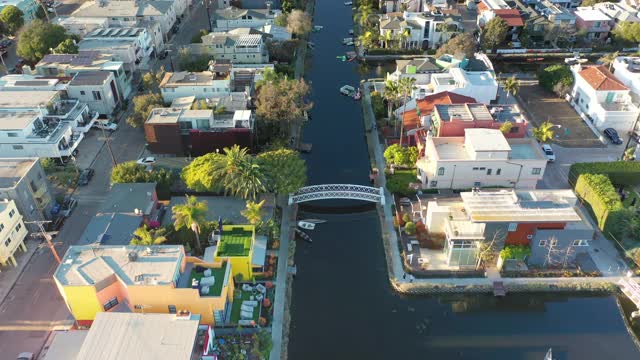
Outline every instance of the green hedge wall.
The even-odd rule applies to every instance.
[[[568,179],[569,179],[569,184],[575,187],[577,180],[581,174],[602,174],[608,176],[611,182],[616,185],[636,185],[640,184],[640,162],[632,161],[616,161],[614,162],[576,163],[571,166]]]
[[[606,175],[598,174],[583,174],[578,177],[575,188],[576,195],[589,204],[595,216],[598,226],[603,232],[608,233],[615,232],[615,229],[619,223],[620,215],[624,208],[619,196],[616,192],[612,183]]]

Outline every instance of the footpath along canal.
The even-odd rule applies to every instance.
[[[302,215],[329,220],[312,231],[313,244],[299,242],[296,251],[297,276],[294,281],[288,356],[291,360],[336,359],[532,359],[543,359],[548,348],[552,347],[555,359],[640,359],[640,354],[625,326],[624,320],[613,295],[574,294],[511,294],[502,299],[473,294],[420,297],[407,297],[396,293],[389,284],[379,220],[375,209],[358,212],[333,210],[315,213],[307,212]],[[322,30],[312,35],[311,40],[315,45],[305,79],[312,84],[313,120],[305,126],[303,141],[313,144],[313,152],[307,156],[310,184],[341,183],[368,184],[369,160],[362,117],[361,104],[339,94],[339,87],[347,84],[355,86],[364,78],[384,76],[374,71],[364,72],[359,64],[339,61],[336,57],[349,50],[341,44],[351,26],[351,9],[338,0],[316,1],[314,24],[324,26]],[[352,207],[360,204],[350,201],[336,201],[313,202],[317,207]]]

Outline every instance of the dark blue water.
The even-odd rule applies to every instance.
[[[429,297],[405,297],[393,292],[388,283],[379,222],[374,211],[349,214],[302,214],[329,220],[313,232],[313,245],[299,242],[296,253],[298,274],[293,284],[292,319],[289,346],[289,358],[294,360],[333,359],[520,359],[541,360],[551,346],[557,359],[640,359],[640,355],[627,331],[613,296],[522,294],[511,294],[499,300],[489,296],[468,295]],[[375,68],[363,75],[356,64],[341,62],[335,58],[348,50],[340,44],[351,25],[351,9],[344,6],[342,0],[317,0],[314,24],[324,26],[323,31],[313,34],[312,39],[316,46],[307,80],[312,82],[314,107],[312,120],[305,128],[303,141],[313,143],[313,152],[307,157],[310,183],[343,183],[366,184],[370,165],[364,134],[360,104],[338,94],[338,88],[345,84],[356,85],[362,78],[376,76]]]

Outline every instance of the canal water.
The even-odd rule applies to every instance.
[[[292,317],[288,353],[291,360],[336,359],[519,359],[541,360],[551,346],[556,359],[640,359],[640,354],[626,328],[614,296],[526,294],[510,294],[502,299],[481,295],[414,297],[401,296],[392,290],[388,282],[379,222],[375,211],[368,210],[351,213],[331,210],[303,215],[329,220],[312,231],[313,244],[299,242],[296,250],[297,276],[293,283]],[[311,121],[304,129],[304,142],[313,143],[313,152],[307,156],[310,184],[335,183],[367,184],[370,165],[364,134],[361,104],[339,94],[339,88],[344,84],[357,85],[361,78],[384,76],[373,68],[364,73],[359,65],[335,59],[349,49],[341,45],[351,25],[351,9],[340,0],[317,0],[314,24],[324,26],[322,31],[313,34],[311,39],[316,45],[306,79],[312,83],[312,98],[315,104]],[[315,206],[354,206],[353,202],[336,200],[331,202],[315,202]]]

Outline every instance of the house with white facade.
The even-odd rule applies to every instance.
[[[238,28],[253,28],[258,29],[264,26],[274,24],[275,18],[282,14],[282,11],[269,8],[265,9],[242,9],[232,6],[215,10],[215,23],[216,31],[226,31]]]
[[[152,38],[146,28],[136,27],[110,27],[112,28],[98,29],[86,35],[78,45],[81,50],[93,50],[116,55],[119,59],[125,63],[125,68],[129,71],[133,71],[139,68],[145,69],[148,68],[148,63],[153,53],[158,53],[159,49],[156,49]]]
[[[164,101],[168,103],[178,98],[189,96],[193,96],[197,99],[208,99],[227,96],[231,93],[230,75],[229,71],[223,72],[216,72],[207,71],[198,73],[186,72],[166,73],[159,86]]]
[[[58,16],[51,20],[51,22],[64,27],[67,33],[79,36],[81,38],[98,29],[104,29],[109,27],[109,19],[105,17],[88,18],[69,16]]]
[[[603,13],[607,15],[617,24],[621,22],[627,22],[636,23],[640,22],[640,18],[638,16],[638,10],[626,7],[622,3],[606,2],[594,4],[594,8],[599,10]]]
[[[631,90],[633,96],[640,96],[640,57],[620,56],[615,59],[612,66],[615,74],[614,76],[627,87]]]
[[[613,18],[594,7],[579,7],[575,10],[576,22],[576,28],[580,31],[585,32],[585,38],[588,40],[604,42],[608,37],[614,23]]]
[[[268,24],[257,29],[266,34],[271,36],[273,40],[278,41],[286,41],[292,39],[292,34],[284,27],[273,24]]]
[[[77,99],[88,105],[89,109],[102,115],[111,116],[120,102],[121,97],[119,96],[113,73],[102,71],[87,71],[77,73],[67,85],[67,92],[70,97]]]
[[[63,98],[63,93],[58,91],[1,91],[0,96],[0,152],[6,157],[29,157],[62,158],[71,156],[78,146],[97,118],[98,114],[89,110],[88,106],[80,101]]]
[[[524,26],[524,22],[520,12],[518,9],[513,9],[503,0],[482,0],[478,5],[478,16],[476,20],[478,28],[482,29],[490,21],[496,17],[500,17],[506,22],[509,27],[508,34],[504,41],[516,41],[518,38],[521,31]]]
[[[405,11],[404,13],[391,13],[383,15],[379,23],[380,34],[382,39],[381,46],[387,47],[393,42],[401,44],[403,48],[414,49],[419,49],[436,48],[447,41],[456,33],[463,31],[462,20],[459,16],[446,15],[438,12],[428,13],[423,13],[409,12]]]
[[[266,35],[258,30],[247,28],[239,28],[224,32],[215,32],[202,36],[202,44],[191,44],[192,51],[197,54],[205,54],[211,56],[216,60],[227,60],[233,63],[243,63],[247,64],[266,63],[269,61],[269,57],[266,45]]]
[[[639,108],[633,104],[629,88],[618,79],[604,65],[592,66],[582,66],[578,64],[571,67],[575,79],[573,88],[571,92],[571,103],[578,112],[600,130],[607,128],[613,128],[624,133],[630,131],[640,112]]]
[[[46,78],[38,75],[16,74],[8,74],[0,78],[0,91],[47,91],[66,90],[66,84],[58,78]]]
[[[429,133],[426,139],[424,155],[417,161],[418,177],[424,189],[464,189],[476,187],[490,187],[495,186],[533,189],[543,177],[547,161],[541,150],[540,146],[532,139],[514,138],[506,139],[500,130],[481,128],[466,128],[464,137],[434,137]]]
[[[424,95],[429,95],[428,90],[431,89],[433,94],[441,92],[448,91],[458,94],[474,98],[480,103],[489,104],[497,98],[498,86],[495,74],[491,71],[467,71],[460,68],[451,68],[448,73],[442,73],[432,74],[429,88],[425,90]]]
[[[17,267],[17,263],[14,256],[15,252],[19,249],[26,253],[27,249],[24,243],[25,239],[28,234],[28,230],[23,221],[23,217],[18,210],[14,200],[5,199],[0,202],[0,264],[3,266],[10,264]]]
[[[554,25],[571,26],[575,26],[576,21],[576,17],[571,11],[559,4],[553,2],[549,0],[544,0],[535,3],[535,10],[536,10],[547,19]]]

